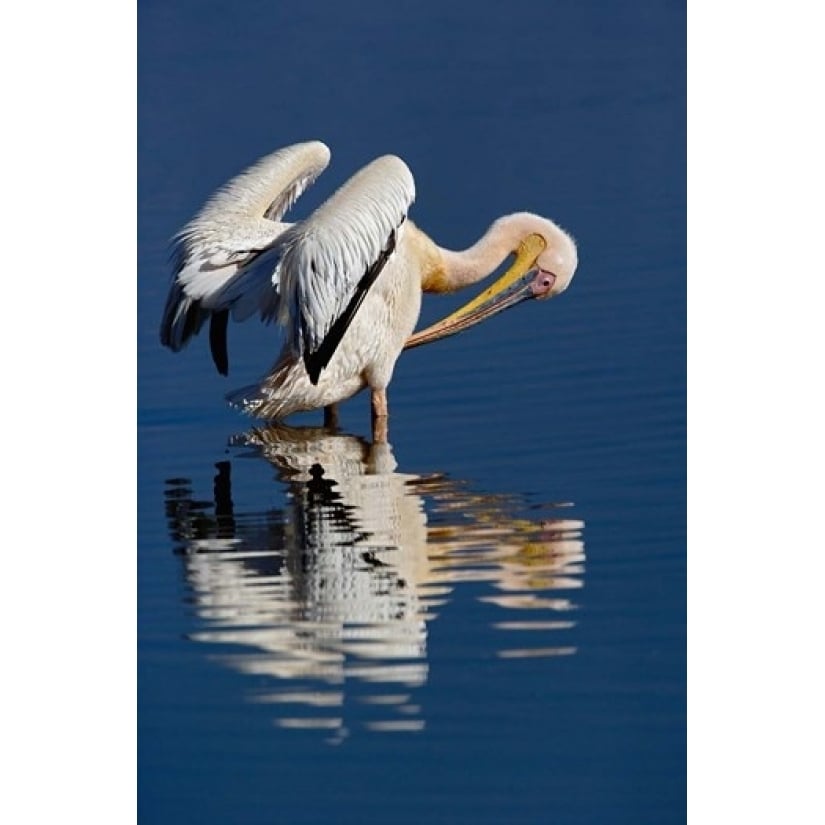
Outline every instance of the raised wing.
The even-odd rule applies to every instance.
[[[329,164],[330,151],[322,142],[314,141],[285,147],[265,157],[226,184],[213,195],[201,210],[173,239],[172,253],[173,277],[161,324],[161,342],[177,352],[200,330],[206,320],[210,318],[210,344],[215,365],[223,375],[228,371],[226,331],[230,309],[235,320],[245,320],[258,310],[265,321],[277,315],[278,295],[277,258],[267,253],[278,237],[290,226],[280,220],[301,194]],[[247,267],[260,259],[261,265]]]
[[[308,218],[285,232],[275,246],[280,257],[281,294],[287,299],[281,303],[280,319],[291,330],[293,343],[298,353],[302,354],[311,382],[316,384],[370,288],[394,251],[398,231],[415,196],[414,180],[406,164],[396,156],[383,156],[364,167]]]

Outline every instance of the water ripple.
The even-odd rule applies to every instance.
[[[425,729],[426,709],[418,693],[430,675],[427,648],[429,626],[467,582],[483,586],[476,600],[495,607],[487,638],[497,647],[487,654],[500,660],[571,655],[577,650],[563,638],[574,625],[575,592],[584,585],[583,521],[568,516],[570,502],[535,506],[515,495],[475,493],[466,483],[436,474],[427,476],[399,473],[390,444],[372,445],[359,438],[316,428],[272,427],[238,436],[234,443],[273,464],[286,505],[263,512],[247,512],[233,499],[232,460],[219,462],[211,500],[195,494],[189,479],[179,476],[166,482],[166,516],[174,549],[181,557],[197,624],[189,639],[215,648],[218,661],[240,673],[259,677],[247,700],[273,706],[278,727],[331,732],[330,742],[340,742],[353,725],[350,709],[357,702],[359,726],[375,732],[416,732]]]

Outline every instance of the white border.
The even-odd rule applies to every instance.
[[[824,175],[822,21],[809,13],[815,5],[792,2],[777,4],[694,3],[689,6],[688,205],[689,633],[689,814],[693,822],[812,822],[825,820],[820,788],[823,723],[822,631],[823,577],[823,400],[825,305],[822,300],[825,179]]]
[[[5,206],[2,343],[4,356],[4,441],[12,461],[4,461],[4,585],[1,603],[5,666],[2,720],[5,782],[0,814],[3,821],[110,823],[136,821],[136,65],[135,7],[116,3],[65,4],[50,2],[16,6],[5,15],[1,54],[4,95],[2,200]]]

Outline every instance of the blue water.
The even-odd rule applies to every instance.
[[[670,823],[685,819],[685,9],[680,2],[605,2],[208,4],[176,1],[139,7],[139,543],[138,547],[139,821],[217,823]],[[264,432],[222,402],[225,392],[253,381],[275,360],[277,332],[252,322],[230,328],[230,377],[216,374],[204,339],[175,355],[159,346],[158,327],[168,284],[167,241],[218,185],[263,154],[293,142],[318,138],[332,147],[333,163],[293,210],[305,216],[361,165],[388,151],[404,157],[417,180],[412,219],[445,247],[466,247],[500,214],[529,209],[568,227],[579,244],[580,266],[570,290],[554,301],[524,305],[460,336],[402,355],[390,388],[390,444],[371,446],[367,397],[342,405],[340,434],[323,431],[319,414],[304,414]],[[422,326],[456,307],[462,297],[425,297]]]

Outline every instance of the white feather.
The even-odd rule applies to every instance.
[[[200,211],[172,240],[173,279],[161,326],[161,341],[174,350],[180,350],[200,328],[211,313],[232,308],[234,317],[242,320],[258,310],[266,321],[274,317],[278,305],[277,282],[272,276],[277,271],[277,260],[270,256],[260,261],[270,267],[268,273],[259,265],[247,272],[241,272],[245,263],[262,259],[262,255],[290,225],[279,221],[301,194],[329,164],[330,151],[322,142],[312,141],[283,148],[265,157],[226,184],[214,194]]]
[[[299,354],[305,347],[315,351],[351,299],[360,280],[385,249],[391,233],[401,225],[415,196],[414,180],[406,164],[394,155],[377,159],[358,172],[307,219],[284,232],[275,246],[280,250],[280,293],[287,298],[281,304],[279,319],[291,332],[291,339]]]

